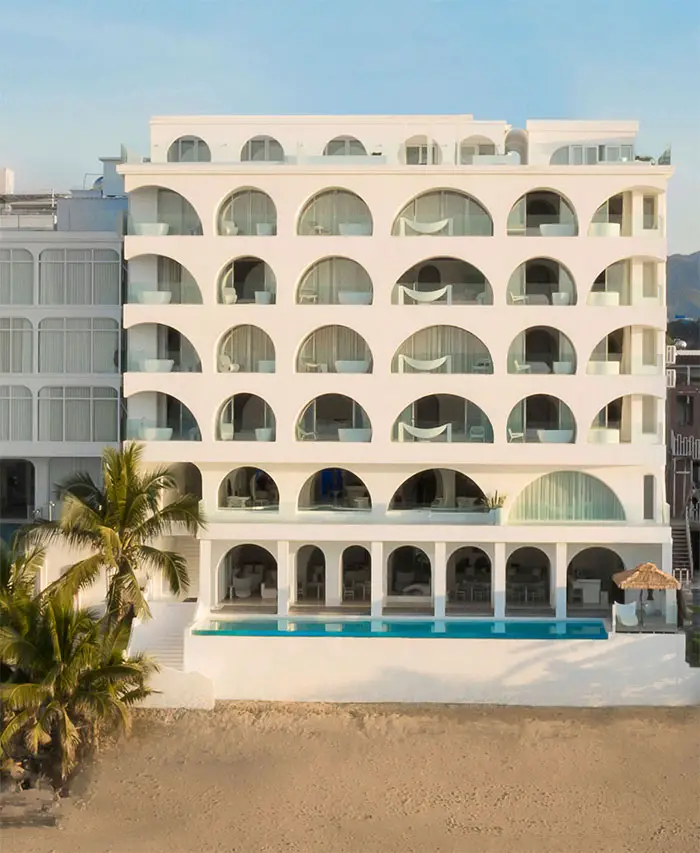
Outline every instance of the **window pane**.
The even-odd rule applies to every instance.
[[[655,477],[652,475],[644,475],[644,520],[653,520],[655,516]]]

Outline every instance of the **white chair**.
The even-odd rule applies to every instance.
[[[621,625],[625,627],[635,627],[639,625],[639,621],[637,613],[637,602],[632,602],[628,604],[614,604],[614,616]]]
[[[520,364],[518,360],[514,358],[514,368],[516,373],[531,373],[531,364]]]
[[[232,361],[230,357],[226,353],[222,353],[219,357],[219,372],[238,372],[240,369],[240,365]]]
[[[277,599],[278,591],[276,587],[267,587],[264,582],[261,585],[261,598],[264,600],[268,600]]]
[[[220,423],[220,439],[223,441],[229,441],[233,440],[234,436],[234,427],[233,423]]]
[[[485,427],[481,426],[471,426],[468,433],[469,441],[474,442],[482,442],[482,443],[486,441],[486,432]]]
[[[509,297],[511,304],[518,305],[523,305],[528,303],[528,299],[527,295],[523,294],[516,294],[510,293]]]
[[[524,442],[525,438],[524,432],[515,432],[510,427],[507,429],[508,437],[508,442],[515,442],[519,441]]]

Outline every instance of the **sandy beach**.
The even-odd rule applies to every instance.
[[[2,853],[315,853],[482,853],[514,851],[521,853],[612,853],[658,851],[684,853],[700,849],[700,709],[544,710],[510,708],[287,705],[228,703],[211,712],[140,712],[131,738],[102,753],[74,784],[73,796],[58,808],[59,827],[5,827],[2,836]]]

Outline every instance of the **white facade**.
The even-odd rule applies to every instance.
[[[117,232],[54,230],[52,214],[47,227],[41,214],[33,214],[12,227],[0,228],[0,527],[5,539],[21,524],[40,516],[57,518],[56,484],[75,471],[87,471],[99,479],[101,452],[106,445],[119,446],[122,258],[121,236]],[[102,199],[92,198],[93,210]],[[9,209],[9,220],[17,219]]]
[[[198,542],[176,541],[188,556],[200,613],[241,605],[284,614],[295,608],[346,607],[348,611],[575,615],[609,611],[612,572],[648,559],[671,571],[671,549],[665,495],[665,192],[671,169],[634,160],[636,122],[529,122],[525,131],[467,116],[353,117],[172,117],[152,119],[150,161],[120,166],[129,198],[130,226],[124,249],[128,267],[126,329],[126,437],[144,440],[149,462],[179,464],[186,488],[200,490],[208,524]],[[507,496],[502,510],[484,508],[479,501],[496,493]]]

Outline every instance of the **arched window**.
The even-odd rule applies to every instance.
[[[239,393],[228,399],[221,408],[218,421],[218,429],[217,440],[226,441],[275,441],[276,435],[276,421],[274,413],[268,404],[259,396],[248,393]]]
[[[538,523],[562,522],[625,521],[625,514],[619,499],[607,485],[598,479],[579,471],[561,471],[547,474],[530,483],[517,497],[509,514],[509,521],[525,523],[531,522]]]
[[[372,234],[372,217],[366,202],[355,193],[341,189],[329,189],[316,194],[306,204],[299,219],[297,234],[302,235],[329,236],[367,236]]]
[[[371,373],[373,368],[372,354],[365,340],[354,330],[344,326],[329,325],[317,329],[306,338],[300,347],[297,359],[297,372],[344,373]]]
[[[194,372],[201,373],[201,361],[195,348],[188,338],[178,330],[167,325],[154,323],[141,323],[130,327],[126,332],[127,346],[127,371],[161,373],[175,372],[190,373]]]
[[[392,230],[394,236],[410,237],[421,236],[491,236],[493,232],[493,224],[490,214],[480,203],[470,196],[457,190],[434,190],[419,195],[406,205],[395,220]]]
[[[127,398],[126,438],[143,441],[201,441],[202,437],[200,428],[194,415],[178,398],[165,393],[148,391],[135,393]]]
[[[316,262],[304,275],[297,288],[297,304],[326,304],[367,305],[372,303],[373,288],[371,280],[365,269],[356,261],[341,257],[329,257]]]
[[[432,139],[424,135],[416,135],[405,141],[401,147],[399,153],[400,162],[406,165],[436,165],[442,163],[442,153],[438,144]]]
[[[270,162],[283,162],[285,158],[283,147],[277,140],[270,136],[262,135],[253,138],[246,142],[241,151],[241,161]]]
[[[371,442],[372,432],[371,423],[364,409],[353,399],[347,396],[338,394],[324,394],[314,399],[305,407],[298,420],[296,430],[297,441],[328,441],[351,442]]]
[[[38,334],[39,373],[71,373],[80,374],[103,373],[117,373],[119,369],[119,329],[117,321],[107,318],[51,318],[40,321]]]
[[[578,221],[572,205],[559,193],[550,190],[538,189],[524,194],[513,206],[509,214],[507,224],[507,232],[509,236],[534,236],[553,237],[576,236],[578,232]]]
[[[46,387],[39,390],[38,399],[38,441],[51,441],[113,442],[118,440],[118,394],[115,389],[107,387]]]
[[[254,510],[277,510],[279,506],[279,490],[273,478],[263,470],[255,467],[239,467],[228,473],[220,485],[218,495],[218,507],[239,510],[247,509]]]
[[[407,406],[394,423],[391,440],[402,442],[466,442],[493,443],[493,431],[491,423],[481,408],[465,398],[449,394],[435,394],[420,398]]]
[[[367,488],[362,480],[350,471],[340,468],[326,468],[317,472],[306,481],[299,494],[298,505],[298,510],[345,511],[371,511],[371,497]]]
[[[431,561],[424,550],[415,546],[405,545],[397,548],[390,553],[387,562],[387,595],[391,597],[402,596],[410,596],[414,602],[432,597],[432,578]]]
[[[572,343],[568,337],[557,329],[545,326],[538,326],[529,328],[518,334],[510,346],[508,354],[508,374],[574,374],[576,370],[576,354]]]
[[[33,440],[32,415],[32,395],[30,390],[24,386],[14,385],[0,386],[0,441],[18,441],[29,442]]]
[[[241,325],[229,330],[221,340],[218,353],[218,372],[266,373],[275,373],[275,347],[268,334],[259,328],[251,325]]]
[[[39,303],[47,305],[120,305],[121,263],[119,254],[111,249],[46,249],[39,254]]]
[[[324,150],[324,156],[366,156],[367,152],[365,147],[359,140],[352,136],[345,135],[336,137],[327,143]]]
[[[508,303],[514,305],[568,306],[577,304],[576,290],[573,278],[568,269],[557,261],[547,258],[533,258],[520,265],[510,277],[507,290]]]
[[[33,373],[33,332],[31,322],[24,318],[0,318],[0,374],[13,373]]]
[[[650,444],[661,444],[664,438],[663,417],[664,401],[650,395],[626,395],[610,402],[600,410],[594,419],[588,432],[588,443],[601,444],[637,443]]]
[[[202,226],[200,218],[191,203],[178,192],[160,187],[148,186],[139,188],[129,193],[129,233],[138,236],[184,236],[203,235]]]
[[[226,236],[271,236],[277,233],[277,213],[275,205],[270,196],[260,190],[252,189],[244,189],[236,192],[227,198],[222,204],[217,219],[217,233]]]
[[[476,135],[463,140],[459,147],[459,157],[458,162],[462,165],[469,165],[473,163],[476,158],[483,156],[492,156],[496,154],[496,146],[493,141],[483,136]]]
[[[465,475],[453,469],[437,468],[421,471],[407,479],[396,491],[389,505],[389,510],[433,510],[463,512],[487,512],[488,508],[482,504],[485,497],[483,492],[475,482]]]
[[[130,258],[128,265],[128,302],[153,305],[180,304],[202,304],[202,295],[195,279],[186,267],[170,257],[152,254],[145,254]]]
[[[0,305],[33,305],[33,259],[31,254],[28,250],[15,248],[11,249],[0,248]]]
[[[248,606],[251,602],[276,605],[278,593],[277,586],[277,562],[268,549],[254,544],[241,544],[230,549],[224,557],[219,567],[218,576],[217,602],[235,605],[239,603]]]
[[[219,283],[219,302],[225,304],[253,304],[265,305],[274,304],[276,297],[276,278],[270,266],[258,257],[247,256],[238,258],[226,265],[220,276]]]
[[[196,136],[183,136],[173,142],[168,151],[167,158],[168,162],[211,162],[211,153],[208,145],[200,138]]]
[[[479,305],[493,305],[493,293],[490,284],[482,272],[474,266],[460,259],[451,257],[434,257],[414,265],[401,276],[394,287],[392,295],[392,304],[421,306],[462,304]]]
[[[493,373],[493,363],[488,349],[481,340],[466,330],[453,326],[431,326],[415,333],[401,344],[392,361],[392,373],[403,373],[427,372],[434,373]]]
[[[512,410],[508,420],[507,432],[508,442],[538,443],[573,443],[576,439],[576,425],[574,416],[568,405],[558,398],[548,395],[531,395],[519,402]]]

